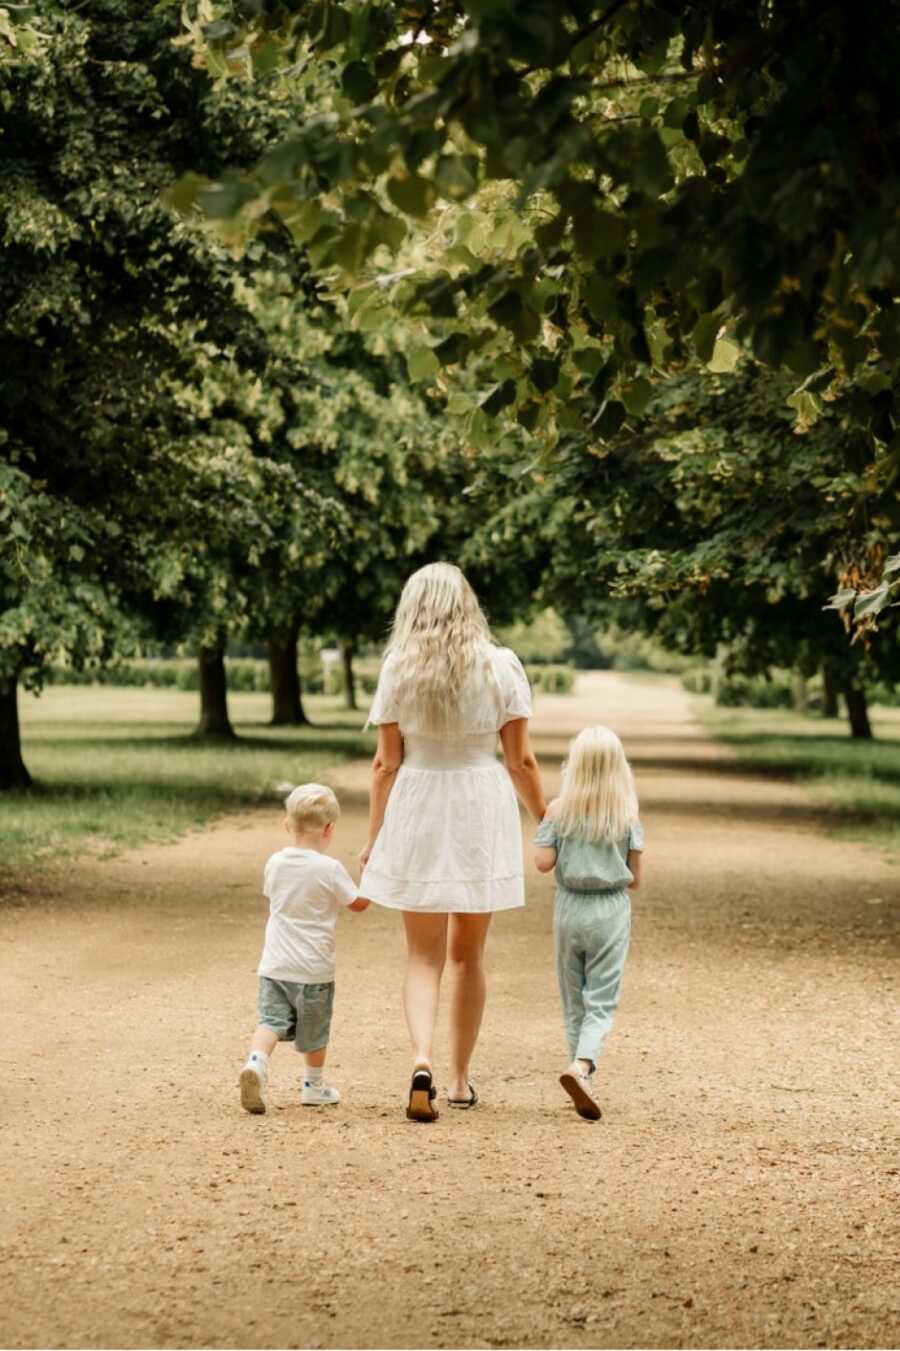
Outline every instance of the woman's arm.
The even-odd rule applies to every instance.
[[[388,800],[398,771],[403,760],[404,752],[403,740],[398,723],[385,723],[378,726],[378,744],[372,767],[372,776],[368,841],[360,856],[362,866],[366,864],[381,827]]]
[[[628,889],[638,889],[641,882],[641,873],[642,851],[632,849],[628,851],[627,860],[627,866],[632,873],[633,877],[632,882],[628,884]]]
[[[500,731],[500,736],[506,768],[520,798],[536,820],[540,821],[545,814],[546,806],[538,765],[530,744],[527,718],[517,718],[506,723]]]

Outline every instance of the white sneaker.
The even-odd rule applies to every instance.
[[[255,1114],[265,1114],[267,1110],[267,1069],[261,1061],[250,1058],[242,1069],[239,1080],[241,1105],[246,1111]]]
[[[570,1069],[560,1077],[559,1083],[569,1095],[572,1100],[579,1115],[583,1118],[589,1120],[600,1120],[602,1115],[600,1108],[595,1099],[592,1074],[584,1074]]]
[[[300,1093],[300,1099],[301,1105],[311,1105],[316,1106],[330,1104],[336,1104],[340,1102],[340,1094],[338,1090],[325,1082],[315,1085],[309,1084],[304,1081]]]

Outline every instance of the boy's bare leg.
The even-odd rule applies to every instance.
[[[260,1052],[267,1057],[271,1055],[278,1043],[278,1036],[272,1029],[264,1025],[259,1025],[256,1030],[251,1041],[251,1052]]]
[[[325,1064],[327,1053],[327,1046],[315,1051],[307,1052],[303,1053],[304,1062],[307,1067],[315,1069],[322,1068]]]

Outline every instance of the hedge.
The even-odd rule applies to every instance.
[[[197,691],[199,684],[197,660],[186,658],[170,659],[146,659],[119,663],[102,669],[78,670],[68,667],[52,667],[48,674],[48,683],[59,685],[92,685],[150,687]],[[249,658],[225,658],[228,690],[266,692],[270,690],[269,666],[266,661]],[[573,688],[575,672],[571,666],[529,664],[525,669],[533,688],[547,693],[569,694]],[[321,662],[317,659],[301,658],[300,666],[303,688],[307,693],[322,693],[325,688]],[[369,662],[356,672],[357,689],[370,697],[377,686],[377,666]],[[342,671],[333,669],[327,693],[337,695],[343,692]]]

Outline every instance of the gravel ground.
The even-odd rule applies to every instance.
[[[604,720],[619,729],[637,768],[648,840],[622,1009],[601,1068],[602,1123],[581,1122],[556,1083],[565,1061],[552,965],[552,883],[534,875],[526,910],[497,917],[489,944],[489,1004],[475,1071],[483,1103],[471,1113],[445,1111],[432,1127],[404,1121],[407,1062],[399,989],[403,952],[397,915],[384,911],[342,916],[330,1074],[345,1096],[339,1108],[301,1109],[295,1053],[281,1047],[272,1062],[272,1111],[257,1119],[240,1112],[235,1084],[254,1022],[255,973],[265,911],[259,892],[263,859],[284,842],[278,806],[229,819],[174,844],[62,869],[22,903],[0,912],[2,1192],[0,1196],[0,1344],[10,1347],[473,1347],[896,1347],[900,1325],[898,977],[900,874],[872,848],[828,837],[828,823],[798,786],[743,773],[722,749],[701,738],[680,688],[604,674],[582,677],[575,697],[541,699],[534,735],[552,785],[567,736],[586,721]],[[352,868],[364,837],[365,766],[350,765],[334,777],[346,805],[335,850]]]

